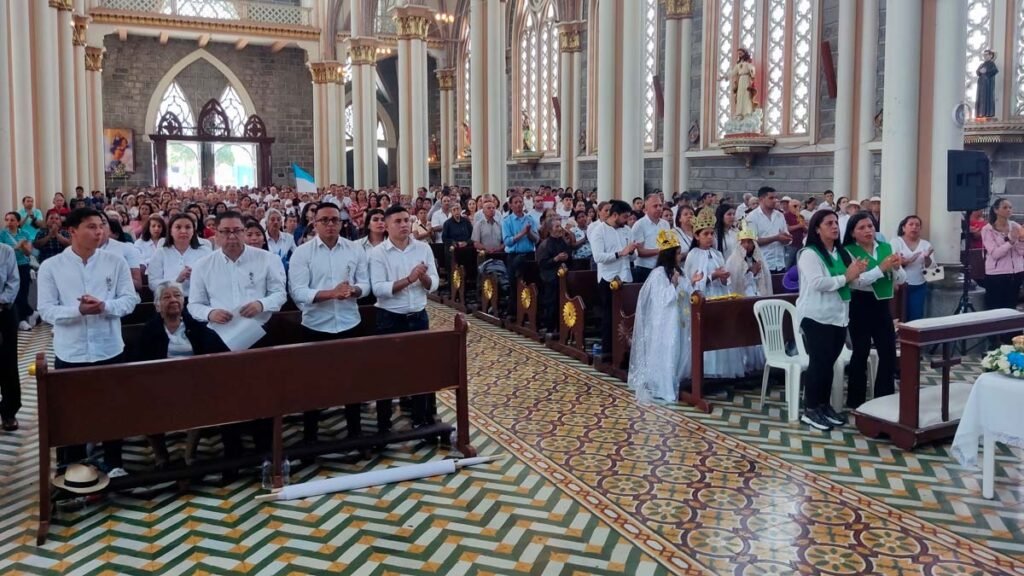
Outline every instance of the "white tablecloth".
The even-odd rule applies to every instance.
[[[978,466],[979,442],[986,433],[991,434],[995,441],[1008,445],[1024,448],[1024,380],[993,373],[983,373],[975,382],[959,423],[952,447],[953,456],[964,466]]]

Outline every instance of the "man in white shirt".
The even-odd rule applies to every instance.
[[[649,194],[645,200],[644,205],[645,216],[634,223],[631,232],[631,239],[637,246],[637,256],[633,273],[635,282],[644,283],[655,266],[659,252],[657,241],[659,231],[670,229],[669,223],[661,218],[663,202],[659,194]]]
[[[288,261],[292,253],[296,248],[293,235],[288,233],[283,230],[284,222],[284,218],[278,209],[271,209],[267,212],[266,219],[266,227],[268,251],[276,255],[284,261]]]
[[[452,200],[450,196],[442,196],[440,205],[440,209],[433,213],[430,220],[434,243],[440,243],[442,240],[442,233],[445,222],[450,218],[449,212],[451,208]]]
[[[427,295],[437,290],[440,281],[430,246],[411,237],[410,217],[406,208],[397,204],[390,207],[385,213],[388,238],[370,251],[369,262],[373,293],[377,298],[376,334],[391,334],[417,331],[429,329],[429,319],[426,311]],[[436,413],[435,394],[419,395],[412,399],[412,421],[414,426],[433,424]],[[390,431],[391,401],[378,402],[378,427],[381,434]]]
[[[776,192],[774,188],[765,186],[758,190],[759,207],[746,215],[746,222],[756,230],[758,238],[757,243],[761,248],[766,264],[772,274],[786,272],[785,263],[785,248],[792,240],[783,213],[775,209],[776,201]]]
[[[3,430],[10,432],[17,430],[19,426],[16,416],[21,406],[21,395],[18,359],[18,320],[14,304],[20,285],[20,278],[14,249],[7,244],[0,244],[0,343],[0,364],[0,415]]]
[[[743,194],[742,200],[736,208],[735,215],[736,222],[742,221],[748,210],[748,204],[753,196],[751,193],[748,192]]]
[[[65,224],[71,235],[71,246],[59,254],[44,261],[38,272],[38,308],[43,320],[53,326],[53,344],[56,369],[75,368],[115,364],[123,361],[124,344],[121,334],[121,318],[130,313],[141,300],[134,287],[127,262],[121,256],[98,249],[106,235],[103,215],[94,209],[84,208],[70,212]],[[112,477],[124,476],[120,440],[104,441],[104,459]],[[67,447],[58,450],[58,467],[85,459],[85,445]]]
[[[365,250],[356,243],[340,237],[340,212],[335,204],[323,203],[317,208],[314,219],[317,236],[298,247],[292,255],[289,268],[289,290],[292,298],[302,311],[302,324],[308,342],[322,342],[353,337],[360,322],[360,316],[357,299],[370,291],[368,264]],[[360,403],[345,406],[348,437],[355,438],[361,435]],[[315,442],[318,430],[319,410],[305,413],[304,422],[304,441]]]
[[[630,257],[637,249],[637,245],[629,240],[629,228],[625,226],[632,208],[625,201],[613,200],[609,202],[609,216],[601,223],[588,232],[594,259],[597,264],[598,285],[603,315],[601,324],[602,346],[602,355],[609,355],[611,351],[613,322],[612,317],[612,295],[609,283],[617,278],[623,282],[631,282]]]

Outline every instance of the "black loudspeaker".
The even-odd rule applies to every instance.
[[[967,212],[988,207],[990,192],[990,173],[989,160],[986,154],[980,151],[950,150],[947,153],[947,210],[951,212]]]

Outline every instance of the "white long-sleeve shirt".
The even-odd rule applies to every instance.
[[[799,277],[799,292],[796,307],[799,318],[807,318],[822,324],[845,327],[849,324],[849,302],[842,300],[838,290],[847,285],[846,276],[832,276],[826,267],[824,262],[817,252],[809,247],[799,251],[797,262]],[[838,252],[834,249],[829,256],[834,260],[840,259]]]
[[[14,302],[20,286],[20,278],[15,253],[13,248],[6,244],[0,243],[0,289],[0,304],[11,306]]]
[[[851,284],[852,289],[865,292],[873,292],[872,284],[884,276],[884,272],[877,266],[864,272],[855,280]],[[892,269],[894,285],[903,284],[906,280],[906,274],[902,267]],[[878,256],[878,243],[875,242],[871,251],[871,257],[877,260]],[[899,251],[894,248],[892,254],[899,254]]]
[[[318,291],[334,289],[339,283],[346,282],[358,288],[364,296],[370,293],[370,284],[366,251],[355,242],[340,237],[333,248],[329,247],[317,236],[297,248],[292,255],[289,268],[289,291],[293,300],[302,310],[302,324],[307,328],[321,332],[335,334],[355,328],[361,320],[356,297],[343,300],[329,300],[313,303]]]
[[[191,315],[198,320],[206,322],[213,309],[221,309],[235,314],[242,306],[254,301],[261,302],[264,314],[260,318],[265,322],[272,312],[279,311],[287,300],[284,269],[280,258],[262,249],[245,246],[243,252],[236,261],[232,261],[221,251],[213,252],[197,262],[192,269],[188,308]]]
[[[210,248],[201,244],[198,250],[189,246],[184,253],[179,252],[174,246],[162,246],[154,251],[147,268],[147,275],[149,287],[155,292],[157,286],[163,281],[177,281],[178,276],[186,266],[194,269],[197,263],[203,258],[211,254]],[[190,288],[190,280],[186,279],[182,284],[184,293],[187,294]]]
[[[630,267],[630,261],[632,256],[620,257],[617,253],[626,247],[629,241],[630,231],[626,226],[615,228],[603,222],[595,225],[588,233],[594,260],[597,264],[597,275],[600,280],[610,282],[616,277],[625,282],[632,282],[632,277]]]
[[[439,285],[439,278],[433,254],[428,244],[410,238],[409,243],[404,250],[399,249],[388,238],[370,251],[369,262],[373,293],[377,298],[376,307],[397,314],[407,314],[424,310],[426,306],[427,294],[436,291]],[[414,268],[421,263],[427,264],[430,281],[429,291],[418,281],[395,294],[393,291],[394,282],[409,276]]]
[[[279,234],[279,238],[275,241],[268,232],[267,237],[268,248],[270,252],[276,254],[279,258],[288,259],[289,255],[296,249],[296,247],[293,235],[282,230]]]
[[[127,263],[130,269],[139,269],[143,263],[143,259],[142,255],[136,247],[132,244],[125,243],[111,238],[103,245],[97,248],[100,251],[106,251],[112,254],[121,256]]]
[[[38,308],[43,320],[53,326],[54,353],[61,361],[72,363],[91,363],[110,359],[122,353],[124,348],[120,318],[130,313],[141,300],[135,290],[127,262],[115,253],[98,250],[85,262],[69,247],[59,254],[48,259],[40,266],[38,276]],[[79,298],[87,294],[103,301],[106,307],[100,315],[83,315],[79,310]]]

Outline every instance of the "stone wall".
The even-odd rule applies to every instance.
[[[255,112],[264,120],[269,136],[276,138],[273,148],[273,180],[278,183],[293,182],[289,164],[295,162],[311,170],[313,165],[312,121],[312,88],[303,49],[285,49],[275,54],[268,47],[252,46],[240,51],[234,45],[211,42],[204,49],[223,62],[238,78],[253,101]],[[152,184],[152,151],[148,136],[156,127],[146,125],[147,109],[159,82],[170,68],[197,49],[195,41],[171,40],[164,46],[155,38],[130,36],[124,43],[115,36],[106,36],[104,45],[106,49],[103,74],[104,127],[129,128],[135,131],[135,172],[124,184],[132,186]],[[219,98],[229,80],[208,61],[200,58],[180,72],[179,82],[197,117],[203,104],[210,98]],[[107,185],[122,185],[119,181]]]
[[[782,195],[803,198],[811,195],[820,196],[824,190],[831,188],[833,176],[833,161],[831,153],[810,155],[771,155],[758,158],[751,168],[745,168],[739,160],[734,158],[694,158],[690,164],[690,192],[711,192],[736,199],[746,192],[755,192],[762,186],[772,186]]]
[[[829,95],[829,91],[824,62],[820,62],[818,80],[818,136],[820,141],[833,141],[835,136],[835,122],[836,100]],[[821,40],[830,43],[832,60],[836,68],[836,77],[838,77],[839,22],[838,22],[839,0],[823,0],[820,14],[821,18]],[[811,49],[817,49],[816,45]]]

